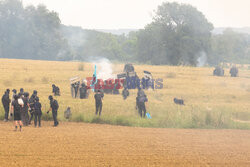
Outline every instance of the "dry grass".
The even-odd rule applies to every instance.
[[[49,79],[46,77],[42,77],[41,81],[42,81],[43,84],[48,84],[49,83]]]
[[[84,71],[84,64],[82,63],[81,62],[78,66],[78,71]]]
[[[101,118],[96,118],[94,114],[95,109],[93,93],[90,94],[89,99],[82,100],[78,99],[72,99],[70,93],[70,87],[69,78],[75,76],[79,76],[83,78],[93,76],[94,65],[87,63],[83,63],[84,71],[79,71],[79,62],[58,62],[42,61],[20,60],[13,60],[1,59],[1,69],[0,74],[2,82],[0,82],[0,92],[4,92],[6,88],[15,89],[19,90],[22,86],[27,91],[31,92],[36,89],[43,107],[43,111],[47,111],[49,107],[48,95],[51,95],[51,84],[55,84],[59,86],[61,91],[61,96],[56,98],[60,103],[59,119],[64,121],[63,113],[69,105],[73,113],[71,121],[79,121],[101,123],[118,124],[132,126],[155,127],[200,128],[249,128],[250,124],[244,124],[233,122],[232,117],[233,113],[241,112],[249,113],[250,104],[249,102],[250,96],[247,83],[250,83],[250,71],[246,69],[240,70],[240,77],[236,78],[229,77],[229,69],[225,69],[225,77],[216,77],[212,76],[213,68],[202,68],[184,67],[164,66],[136,65],[135,70],[141,78],[145,69],[153,73],[154,78],[162,78],[164,81],[164,88],[160,90],[151,91],[146,91],[149,100],[147,108],[153,118],[149,120],[140,119],[135,108],[135,104],[136,90],[130,91],[130,96],[125,102],[121,95],[104,95],[103,114]],[[173,103],[173,97],[179,97],[185,99],[185,106],[178,106]],[[118,72],[123,70],[123,65],[116,64],[114,71]],[[26,69],[23,68],[22,64],[26,64]],[[247,84],[244,88],[242,83]],[[1,112],[4,109],[0,108]],[[10,82],[12,84],[5,84]]]

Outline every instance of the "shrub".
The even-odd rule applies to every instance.
[[[84,64],[82,63],[81,62],[78,66],[78,71],[84,71]]]
[[[250,113],[246,112],[234,112],[233,115],[234,118],[238,120],[246,121],[250,121]]]
[[[211,112],[207,112],[205,118],[205,123],[207,126],[212,125],[213,127],[212,122],[212,117],[210,113]]]
[[[42,120],[49,121],[53,120],[52,114],[47,114],[45,111],[42,115]]]
[[[35,80],[31,77],[27,78],[26,79],[25,77],[24,82],[29,83],[33,83],[34,81]]]
[[[115,120],[116,125],[127,126],[131,126],[131,123],[127,120],[125,118],[119,117]]]
[[[91,122],[92,123],[100,124],[104,124],[105,122],[99,117],[94,117]],[[109,123],[107,122],[107,124],[111,124]]]
[[[4,110],[0,110],[0,120],[3,120],[5,115]]]
[[[176,78],[176,74],[172,72],[166,74],[166,78]]]
[[[5,80],[4,82],[3,80],[3,85],[6,86],[11,86],[12,84],[13,83],[9,80]]]
[[[82,113],[74,113],[70,119],[71,120],[77,122],[84,122],[84,117]]]
[[[42,77],[41,81],[43,82],[41,83],[47,84],[49,82],[48,78],[44,77]]]

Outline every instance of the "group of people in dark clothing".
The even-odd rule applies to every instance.
[[[30,125],[34,116],[34,123],[35,127],[41,127],[42,106],[40,102],[39,101],[38,93],[35,89],[32,94],[30,98],[28,92],[24,92],[24,88],[21,88],[19,93],[17,93],[16,88],[12,90],[13,95],[10,99],[10,90],[8,89],[7,89],[2,97],[2,102],[5,112],[5,116],[4,120],[6,123],[9,119],[9,111],[11,117],[14,116],[15,128],[15,130],[17,130],[19,125],[20,129],[20,131],[22,130],[22,126],[26,126]],[[52,110],[52,113],[54,121],[54,126],[58,126],[57,115],[57,111],[59,107],[59,106],[56,100],[54,100],[52,96],[49,96],[50,104],[50,109],[47,113]]]
[[[5,112],[5,116],[4,121],[8,122],[9,118],[9,111],[11,117],[14,116],[15,128],[16,131],[20,126],[20,131],[22,130],[22,126],[26,126],[30,125],[34,116],[34,126],[37,127],[41,127],[42,107],[41,103],[39,101],[38,93],[35,89],[30,97],[28,92],[24,92],[24,88],[21,88],[18,94],[15,88],[12,91],[13,95],[10,99],[10,91],[11,90],[7,89],[2,97],[2,102]],[[142,89],[139,89],[137,94],[136,101],[136,108],[138,112],[141,117],[145,117],[146,113],[146,106],[145,104],[148,100],[146,95]],[[59,123],[57,119],[57,114],[59,106],[58,102],[51,95],[47,98],[50,100],[50,108],[47,112],[48,115],[51,110],[54,122],[54,126],[58,126],[60,124]],[[94,95],[95,101],[95,105],[96,109],[95,114],[101,116],[103,103],[102,105],[102,102],[104,97],[104,93],[100,90],[96,90],[96,94]],[[129,95],[128,89],[124,89],[123,93],[124,101]]]

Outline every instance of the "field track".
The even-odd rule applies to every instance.
[[[55,128],[51,126],[53,122],[43,122],[43,128],[25,127],[22,132],[14,132],[13,122],[9,123],[0,122],[0,167],[25,166],[123,166],[127,166],[131,167],[136,166],[250,166],[250,131],[238,130],[200,130],[178,129],[165,129],[139,128],[92,124],[76,123],[61,123],[59,127]]]

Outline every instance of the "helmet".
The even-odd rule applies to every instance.
[[[16,89],[13,89],[12,92],[15,93],[17,92]]]
[[[50,100],[54,99],[52,98],[54,97],[50,95],[48,98]]]
[[[14,99],[17,100],[18,100],[19,96],[18,95],[14,95]]]
[[[28,97],[29,95],[28,91],[27,93],[26,91],[24,94],[25,97]]]
[[[20,88],[20,92],[24,92],[24,89],[22,88]]]
[[[9,93],[10,91],[10,89],[6,89],[6,92]]]

